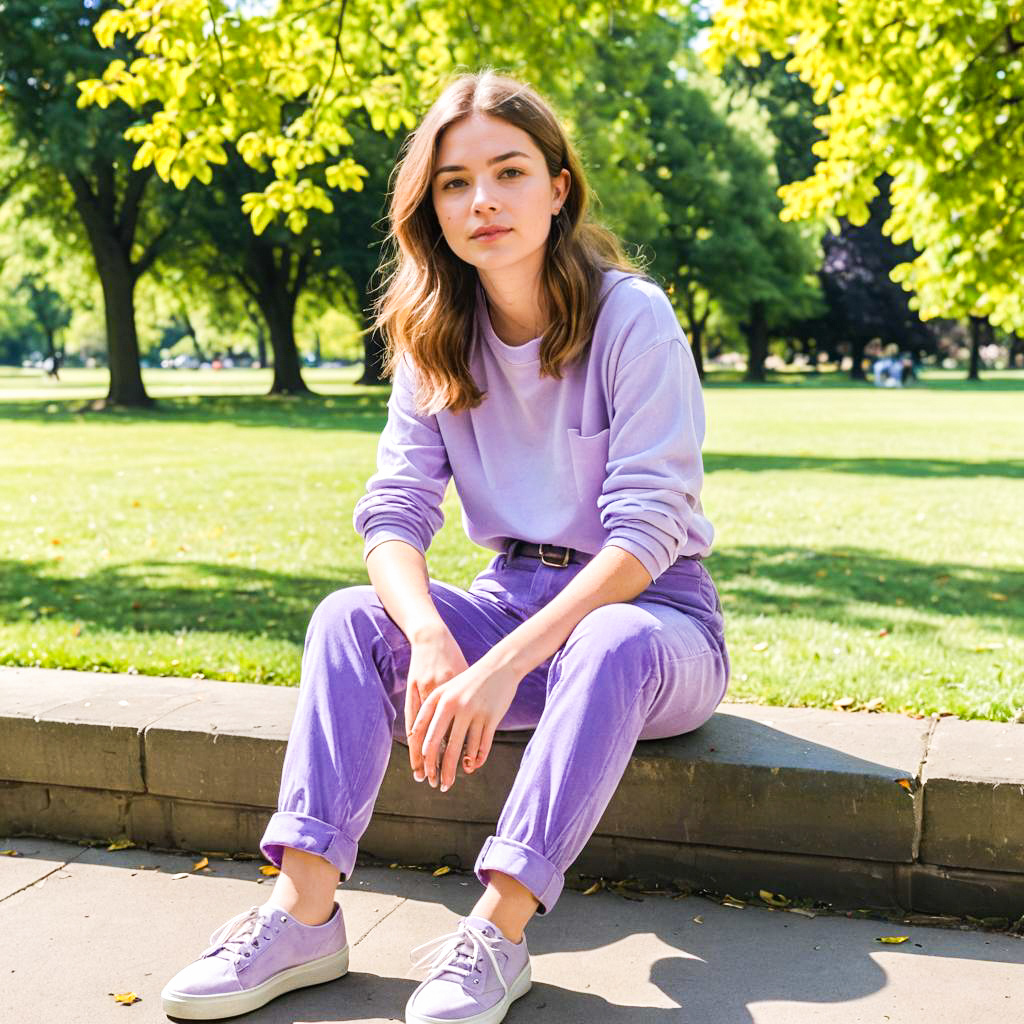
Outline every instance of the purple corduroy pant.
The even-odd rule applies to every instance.
[[[720,601],[712,579],[700,559],[680,559],[634,600],[602,606],[583,617],[559,651],[524,677],[499,729],[534,730],[493,835],[485,841],[473,869],[483,885],[493,869],[517,879],[539,900],[538,914],[550,911],[560,895],[566,871],[594,831],[625,770],[637,740],[670,737],[690,732],[708,720],[725,695],[730,669]],[[411,649],[408,640],[386,612],[371,585],[355,585],[330,593],[314,611],[306,636],[298,701],[285,755],[277,812],[272,816],[259,846],[266,859],[280,867],[284,846],[322,855],[350,879],[359,841],[367,827],[389,760],[393,737],[405,743],[404,701]],[[533,557],[499,553],[473,581],[468,591],[431,579],[432,600],[470,665],[559,593],[583,566],[549,567]]]

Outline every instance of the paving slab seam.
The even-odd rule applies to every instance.
[[[913,795],[914,825],[914,831],[912,839],[912,861],[917,863],[920,859],[920,848],[923,836],[924,818],[924,805],[925,797],[924,774],[930,753],[932,740],[941,719],[933,718],[930,722],[927,734],[924,741],[921,759],[917,767],[914,780],[916,789]]]
[[[51,870],[47,872],[42,876],[33,880],[20,888],[9,893],[5,896],[0,896],[0,903],[6,902],[5,901],[40,884],[57,872],[62,870],[72,863],[76,861],[87,852],[89,848],[85,847],[81,851],[76,858],[72,858],[57,865]],[[17,835],[10,838],[22,838]]]
[[[146,722],[138,731],[140,771],[144,789],[147,794],[150,790],[147,766],[146,743],[146,732],[164,718],[194,704],[199,702],[200,697],[192,697],[181,704],[169,709]]]
[[[408,902],[408,897],[400,897],[400,902],[398,903],[388,911],[377,921],[358,939],[352,945],[353,948],[361,943],[384,921]]]

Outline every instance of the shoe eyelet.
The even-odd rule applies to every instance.
[[[250,953],[247,952],[243,954],[246,958],[250,957]]]

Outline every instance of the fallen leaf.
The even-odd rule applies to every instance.
[[[752,648],[753,651],[762,651],[766,649],[770,646],[768,642],[763,641],[754,645]]]
[[[789,907],[785,908],[787,912],[795,913],[810,918],[815,918],[816,914],[812,911],[802,908]]]
[[[699,925],[704,923],[702,915],[697,915],[692,919],[694,923],[699,924]]]
[[[885,637],[889,635],[889,631],[886,627],[879,630],[877,635],[880,637]]]
[[[11,856],[20,856],[17,850],[11,849],[6,849],[4,850],[0,850],[0,855]]]
[[[876,941],[889,944],[899,944],[909,940],[909,936],[884,936],[876,939]]]
[[[107,847],[107,851],[115,851],[135,847],[135,843],[129,839],[121,839],[113,842]]]
[[[884,698],[876,697],[867,702],[864,706],[864,710],[871,712],[879,710],[884,704]]]
[[[827,577],[827,570],[823,569],[820,569],[815,572],[815,576],[818,578],[823,578]]]
[[[190,877],[189,872],[180,872],[170,876],[172,879],[177,880]]]
[[[277,867],[272,865],[264,865],[259,868],[260,875],[269,876],[274,876],[279,874],[281,870]]]
[[[107,993],[113,996],[116,1002],[126,1005],[130,1005],[137,1001],[141,1001],[141,997],[133,992],[128,992],[124,993]]]
[[[786,907],[791,901],[781,894],[777,895],[765,890],[759,890],[759,897],[765,902],[774,907]]]
[[[391,863],[389,866],[390,869],[396,869],[399,867],[398,863]]]
[[[849,707],[855,703],[855,699],[852,697],[846,696],[834,701],[834,706],[841,709]]]
[[[1005,602],[1009,600],[1008,596],[1002,593],[996,592],[989,592],[988,595],[993,601],[1001,602]]]
[[[733,897],[730,895],[726,894],[722,900],[721,905],[738,908],[745,908],[746,903]]]
[[[602,882],[596,882],[581,894],[587,896],[594,894],[600,891],[603,887]]]
[[[445,875],[450,872],[451,868],[448,866],[441,866],[432,873],[433,877],[439,877]]]
[[[895,780],[897,784],[906,790],[911,793],[913,792],[913,785],[910,779],[904,778]]]
[[[193,871],[200,870],[208,866],[209,862],[207,857],[203,857],[201,860],[194,864]]]

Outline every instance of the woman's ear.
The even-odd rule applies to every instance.
[[[567,198],[571,184],[571,177],[568,170],[563,168],[557,176],[553,180],[553,203],[552,214],[555,215],[559,213]]]

